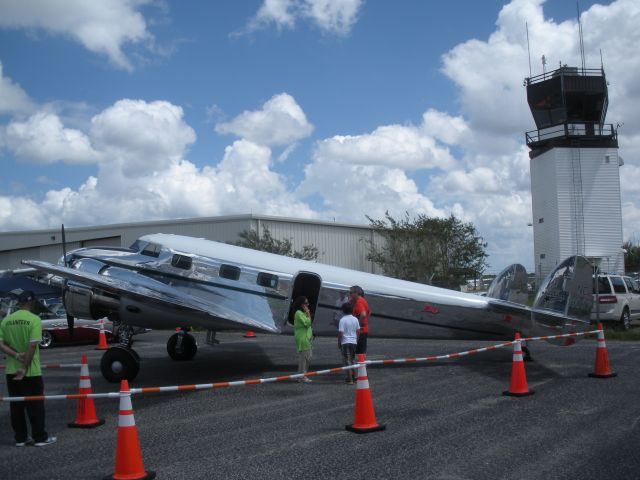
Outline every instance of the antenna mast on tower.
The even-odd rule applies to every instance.
[[[581,60],[582,70],[582,74],[585,75],[585,57],[584,48],[583,33],[580,15],[580,11],[579,2],[576,2],[579,31],[579,40]]]

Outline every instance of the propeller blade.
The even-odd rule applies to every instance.
[[[68,314],[67,315],[67,322],[69,334],[70,337],[73,338],[74,328],[74,318],[72,315]]]
[[[66,238],[64,224],[61,224],[61,233],[62,243],[63,255],[64,263],[65,267],[68,267],[67,254],[66,242]],[[69,336],[72,339],[74,335],[74,318],[71,314],[67,314],[67,321]],[[66,285],[66,280],[65,283]]]

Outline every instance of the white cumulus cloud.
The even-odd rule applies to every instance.
[[[76,129],[65,128],[60,119],[56,114],[43,111],[39,111],[24,121],[12,121],[5,127],[4,138],[5,147],[13,151],[18,159],[31,163],[47,164],[60,161],[71,164],[89,164],[99,162],[100,155],[92,147],[89,138],[82,132]]]
[[[35,109],[35,105],[23,89],[19,85],[15,83],[8,77],[3,74],[3,69],[2,62],[0,62],[0,114],[19,114],[31,112]]]
[[[286,93],[281,93],[274,96],[264,104],[260,110],[252,111],[245,111],[229,122],[220,123],[216,125],[215,130],[219,133],[229,133],[259,144],[268,146],[287,145],[309,136],[313,130],[313,125],[308,122],[305,113],[292,96]]]
[[[144,17],[136,10],[151,0],[105,0],[95,1],[73,0],[0,0],[0,28],[42,30],[50,33],[68,36],[79,42],[89,51],[106,55],[116,66],[129,70],[133,69],[131,63],[123,51],[123,46],[128,43],[152,42],[153,37],[147,30]]]
[[[356,22],[363,0],[264,0],[255,16],[251,19],[242,33],[250,33],[274,25],[278,30],[294,28],[298,20],[305,20],[309,21],[323,32],[343,36],[348,35]]]

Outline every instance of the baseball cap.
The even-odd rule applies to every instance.
[[[24,290],[20,288],[18,288],[9,292],[11,296],[15,298],[20,303],[24,303],[28,302],[33,299],[36,295],[32,291],[28,290]]]

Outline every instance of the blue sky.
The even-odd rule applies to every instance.
[[[529,25],[533,74],[542,73],[541,56],[548,58],[548,70],[562,63],[580,64],[575,2],[555,0],[472,1],[369,0],[165,1],[129,0],[0,0],[0,231],[116,223],[159,219],[251,213],[366,223],[366,214],[379,219],[386,212],[444,216],[452,213],[474,224],[487,242],[492,272],[517,261],[531,269],[533,255],[529,174],[524,132],[534,128],[521,81],[529,75],[525,23]],[[639,43],[640,5],[632,0],[580,1],[588,66],[599,68],[601,48],[610,85],[609,123],[625,123],[620,132],[624,236],[637,242],[640,237],[639,171],[637,157],[640,147],[637,106],[640,59],[633,47]]]

